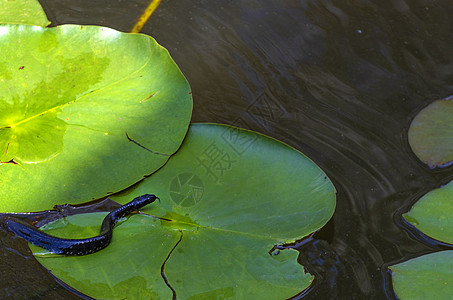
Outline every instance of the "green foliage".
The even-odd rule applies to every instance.
[[[434,253],[422,256],[390,267],[392,271],[392,278],[394,289],[399,299],[408,299],[412,300],[423,299],[450,299],[453,291],[453,251],[441,251],[443,252]]]
[[[453,160],[453,101],[449,98],[436,101],[424,108],[413,120],[409,129],[408,136],[410,145],[417,157],[432,168],[451,164]]]
[[[189,85],[165,49],[160,46],[150,37],[145,35],[121,33],[112,29],[94,26],[67,25],[51,28],[21,25],[1,25],[0,29],[2,46],[0,50],[0,112],[0,208],[1,212],[22,212],[49,209],[55,204],[80,203],[122,190],[161,167],[178,148],[186,132],[191,115],[192,103]]]
[[[301,153],[286,145],[271,138],[245,130],[227,126],[208,124],[193,124],[180,150],[171,157],[165,166],[143,181],[112,197],[116,202],[125,203],[136,196],[146,193],[154,193],[162,200],[145,207],[143,211],[150,215],[135,215],[115,228],[112,244],[100,252],[82,257],[66,257],[38,256],[39,261],[55,275],[71,286],[95,298],[120,298],[141,293],[147,297],[167,299],[171,298],[171,292],[160,275],[160,268],[173,247],[177,244],[165,265],[165,275],[180,299],[207,299],[231,297],[237,299],[271,299],[291,297],[309,286],[312,279],[297,262],[297,252],[293,250],[282,250],[277,256],[268,253],[274,245],[298,240],[323,226],[331,217],[335,208],[335,189],[322,170]],[[50,233],[73,238],[85,237],[97,234],[103,215],[88,214],[66,218],[65,222],[76,223],[78,227],[58,228],[63,222],[50,224]],[[82,232],[84,226],[91,226],[91,232]]]
[[[165,275],[180,299],[247,298],[284,298],[293,296],[309,286],[313,278],[297,262],[297,252],[293,250],[269,253],[274,245],[298,240],[323,226],[332,216],[335,206],[335,189],[324,173],[304,155],[284,144],[262,135],[233,127],[209,124],[193,124],[181,149],[162,167],[178,148],[187,130],[192,107],[189,85],[166,51],[148,36],[121,33],[111,29],[93,26],[66,25],[52,28],[22,25],[1,25],[0,30],[0,156],[0,212],[21,212],[47,209],[56,204],[79,203],[123,190],[111,197],[122,204],[143,193],[156,193],[163,202],[150,204],[145,210],[148,214],[135,215],[117,225],[111,245],[102,251],[82,257],[66,257],[43,254],[41,248],[32,247],[41,263],[55,275],[76,289],[95,298],[170,299],[173,294],[160,274],[165,260]],[[43,229],[54,235],[70,238],[81,238],[96,235],[105,213],[93,213],[68,217],[49,224]],[[11,23],[45,26],[50,24],[36,1],[0,1],[0,20],[5,24]],[[130,188],[122,190],[157,170],[158,171]]]
[[[453,251],[443,251],[436,253],[426,255],[389,267],[392,271],[392,279],[394,288],[396,293],[400,299],[449,299],[453,291]],[[404,218],[419,230],[433,238],[448,243],[453,243],[453,203],[451,200],[453,197],[453,181],[446,185],[430,192],[417,201],[408,213],[404,214]]]
[[[44,27],[50,24],[39,2],[35,0],[0,0],[0,24],[20,24],[35,25]]]
[[[408,213],[403,215],[406,220],[425,234],[433,238],[444,242],[453,244],[453,182],[453,181],[448,184],[440,188],[431,191],[416,202]]]

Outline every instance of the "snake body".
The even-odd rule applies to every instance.
[[[108,246],[112,238],[113,229],[118,220],[140,208],[155,201],[159,197],[149,194],[145,194],[134,199],[130,202],[109,213],[104,219],[101,227],[100,234],[94,237],[83,239],[69,239],[59,238],[45,233],[34,226],[16,217],[9,215],[4,215],[0,216],[0,226],[13,233],[17,236],[26,240],[34,245],[44,248],[52,253],[73,256],[87,255],[98,251]]]

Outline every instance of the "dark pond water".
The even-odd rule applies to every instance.
[[[437,99],[453,94],[453,5],[451,1],[414,0],[346,1],[309,0],[211,1],[206,0],[176,1],[164,0],[142,31],[152,36],[169,51],[188,79],[193,89],[194,107],[193,122],[214,122],[230,124],[255,130],[284,141],[307,155],[326,171],[338,190],[336,211],[333,219],[313,241],[301,246],[301,262],[317,276],[316,283],[303,299],[394,299],[387,265],[429,252],[437,251],[441,246],[423,240],[403,227],[400,215],[424,193],[453,179],[453,168],[434,171],[425,168],[411,153],[407,140],[407,130],[412,119],[420,109]],[[17,251],[15,241],[1,233],[4,246],[0,250],[1,294],[6,291],[15,298],[78,299],[76,295],[63,287],[35,262],[25,248]],[[128,32],[143,8],[147,5],[146,1],[116,0],[42,0],[53,24],[71,23],[104,25]]]

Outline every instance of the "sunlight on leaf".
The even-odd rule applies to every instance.
[[[20,24],[35,25],[44,27],[50,24],[38,0],[0,0],[0,24]]]
[[[51,28],[21,25],[2,25],[0,39],[0,112],[0,212],[22,212],[49,209],[56,204],[85,202],[124,189],[162,166],[173,152],[177,150],[185,135],[191,115],[192,103],[190,87],[167,51],[147,35],[122,33],[112,29],[94,26],[65,25]]]

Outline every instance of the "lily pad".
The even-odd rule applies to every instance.
[[[35,25],[44,27],[50,24],[50,22],[47,18],[45,13],[42,8],[39,2],[35,0],[0,0],[0,24],[20,24]]]
[[[392,281],[395,292],[400,299],[449,299],[453,291],[453,251],[443,251],[426,255],[395,265],[389,267],[392,272]],[[422,232],[434,239],[447,243],[453,244],[453,202],[451,201],[453,197],[453,181],[442,187],[431,191],[415,203],[409,212],[403,215],[404,219]]]
[[[0,25],[0,212],[20,212],[41,210],[50,208],[55,204],[80,203],[122,190],[161,167],[179,147],[186,133],[191,116],[192,100],[188,83],[166,50],[147,35],[122,33],[112,29],[94,26],[65,25],[52,28],[22,25]]]
[[[106,249],[89,255],[77,257],[69,257],[49,255],[37,256],[38,260],[56,276],[62,278],[68,283],[76,282],[75,287],[79,290],[97,299],[120,299],[126,297],[132,299],[171,299],[171,293],[160,275],[160,269],[162,264],[175,243],[179,240],[178,231],[158,230],[161,226],[158,219],[140,215],[133,215],[127,220],[116,225],[111,243]],[[83,238],[99,234],[100,225],[106,214],[99,213],[76,215],[59,220],[45,226],[46,232],[64,237]],[[31,246],[31,249],[39,254],[43,252],[42,248]],[[149,277],[150,273],[154,277]]]
[[[179,299],[283,299],[293,296],[308,287],[313,279],[297,262],[298,251],[288,249],[269,254],[274,245],[297,241],[322,227],[331,217],[335,208],[335,189],[325,173],[304,155],[292,148],[271,138],[249,131],[228,126],[209,124],[193,124],[179,151],[174,154],[165,166],[141,182],[110,198],[121,203],[126,203],[136,196],[146,193],[154,193],[162,200],[146,207],[142,211],[150,215],[135,215],[116,227],[112,244],[100,252],[83,257],[65,257],[37,256],[38,260],[56,276],[74,288],[94,298],[112,297],[121,298],[139,291],[156,299],[170,299],[173,291],[166,285],[161,273],[162,265],[166,279]],[[81,228],[66,228],[53,229],[52,234],[75,238],[80,237]],[[66,222],[75,223],[82,226],[89,225],[86,215],[66,218]],[[102,215],[96,220],[95,233],[100,226]],[[50,227],[60,227],[54,223]]]
[[[432,238],[448,243],[453,244],[453,181],[440,188],[431,191],[425,195],[415,203],[409,212],[403,215],[406,220],[419,230]]]
[[[390,267],[392,274],[392,279],[395,292],[399,299],[409,299],[413,300],[420,299],[450,299],[453,292],[453,251],[443,251],[422,256]]]
[[[452,164],[453,160],[453,105],[452,96],[448,98],[436,101],[429,105],[417,114],[410,126],[408,134],[409,143],[412,149],[419,159],[432,168],[439,167],[444,167]]]

